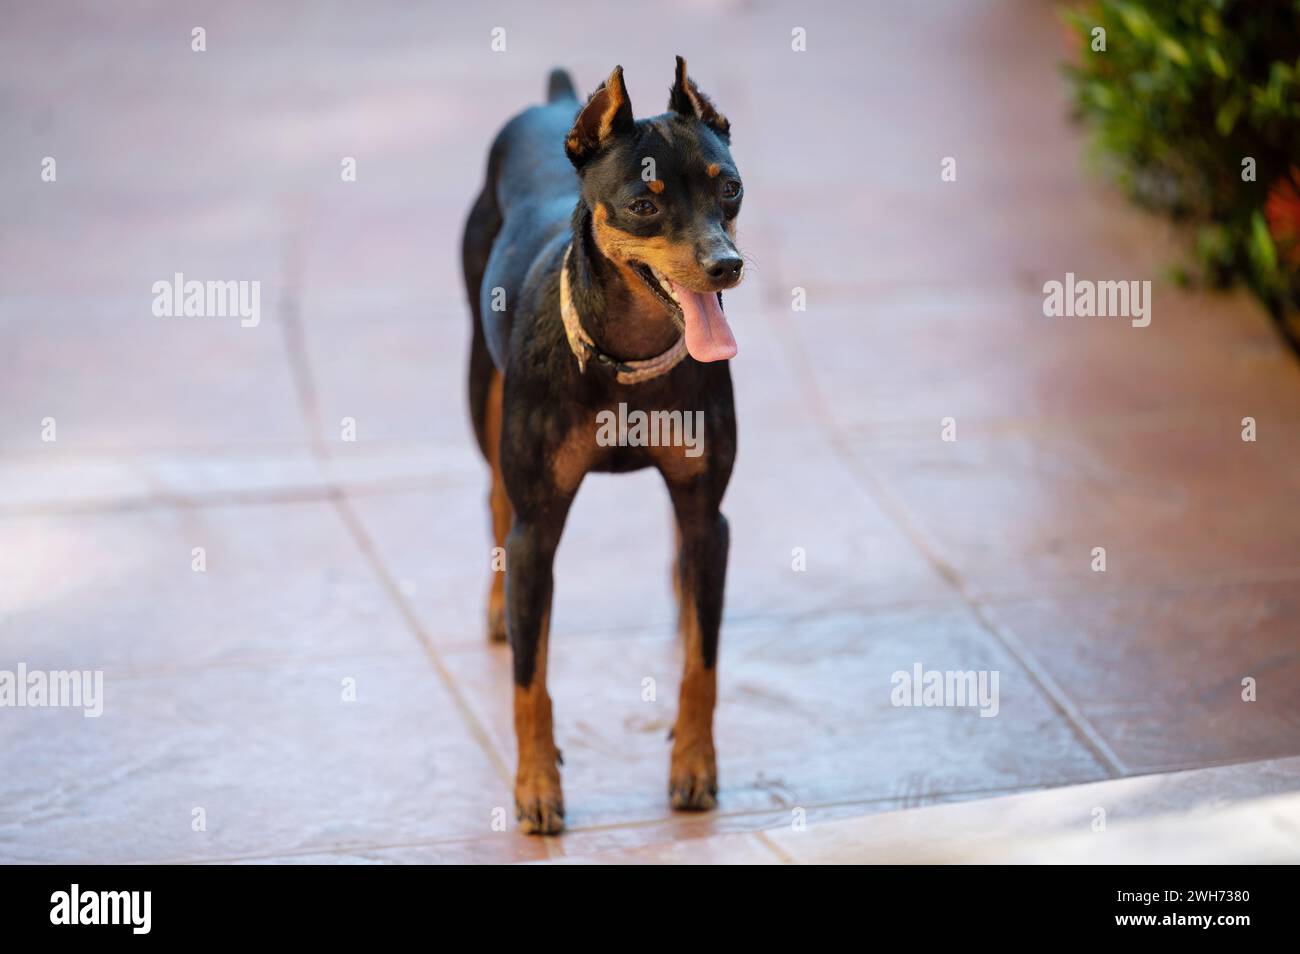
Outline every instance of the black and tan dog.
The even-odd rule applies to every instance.
[[[463,242],[464,270],[474,321],[469,377],[471,411],[479,444],[492,469],[490,503],[495,541],[505,552],[505,572],[494,577],[489,600],[489,638],[509,639],[513,653],[515,727],[518,747],[515,803],[523,831],[552,834],[563,828],[564,811],[546,676],[553,560],[570,506],[586,473],[657,468],[667,483],[678,525],[678,551],[674,571],[686,657],[669,774],[670,803],[680,809],[712,809],[717,790],[712,724],[729,529],[719,507],[732,470],[736,444],[732,387],[727,361],[737,350],[721,306],[721,291],[740,283],[743,264],[733,240],[743,187],[729,151],[729,123],[689,78],[679,56],[667,114],[635,121],[620,67],[580,106],[567,73],[551,73],[547,105],[527,109],[504,126],[490,150],[486,183],[469,216]],[[597,414],[623,403],[630,411],[702,413],[704,452],[691,457],[681,446],[628,446],[597,440]]]

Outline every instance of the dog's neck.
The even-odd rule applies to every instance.
[[[597,246],[594,236],[591,211],[581,199],[573,214],[573,237],[570,272],[570,293],[583,327],[600,351],[620,360],[635,360],[656,356],[668,350],[681,338],[682,331],[665,306],[630,268],[605,256]]]

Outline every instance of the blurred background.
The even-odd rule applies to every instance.
[[[1295,50],[1244,42],[1255,4],[1099,4],[1062,8],[1037,0],[889,3],[666,0],[651,10],[609,3],[4,4],[0,57],[0,668],[103,670],[105,713],[0,708],[0,861],[320,861],[1157,859],[1213,844],[1221,861],[1300,856],[1292,793],[1300,779],[1300,508],[1300,374],[1283,332],[1294,296],[1294,206],[1285,182],[1295,143]],[[680,667],[672,623],[669,502],[653,473],[587,480],[560,546],[550,666],[570,832],[558,841],[513,832],[509,651],[485,639],[489,554],[487,476],[469,429],[463,382],[469,327],[457,249],[492,137],[511,114],[541,100],[549,68],[567,66],[585,93],[621,63],[638,117],[663,112],[677,52],[729,120],[747,195],[738,239],[752,262],[727,307],[735,330],[740,456],[726,503],[732,546],[720,665],[718,813],[674,816],[666,801],[668,742]],[[1152,321],[1044,318],[1043,285],[1070,273],[1092,280],[1152,280]],[[1000,714],[892,706],[891,673],[925,668],[1000,672]],[[154,282],[260,281],[261,319],[154,317]],[[1246,148],[1259,152],[1258,180],[1227,186]],[[1096,839],[1098,805],[1132,826]],[[1260,35],[1275,41],[1291,5],[1278,4]],[[1090,49],[1097,24],[1108,30],[1106,52]]]

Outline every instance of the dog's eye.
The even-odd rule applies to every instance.
[[[725,181],[722,186],[722,195],[725,199],[732,200],[739,198],[742,190],[741,182],[733,179]]]
[[[654,215],[658,210],[657,206],[651,201],[645,198],[639,198],[630,203],[627,207],[628,211],[635,215],[642,216]]]

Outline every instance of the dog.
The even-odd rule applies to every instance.
[[[490,146],[485,185],[469,213],[463,237],[463,265],[473,324],[468,380],[471,415],[478,444],[491,469],[489,500],[494,541],[504,554],[504,573],[495,573],[488,598],[488,638],[509,641],[513,657],[514,720],[518,751],[515,799],[520,828],[527,833],[556,834],[564,827],[564,805],[546,676],[554,557],[570,506],[586,473],[657,469],[667,484],[676,520],[677,552],[672,570],[686,655],[669,770],[669,800],[676,810],[708,810],[716,806],[717,776],[713,731],[717,659],[729,536],[721,505],[736,453],[736,425],[729,363],[738,350],[722,306],[722,292],[740,283],[745,265],[734,238],[744,188],[730,153],[730,123],[688,76],[685,60],[678,56],[666,114],[635,120],[620,66],[582,105],[566,71],[551,72],[546,105],[530,107],[508,122]],[[596,419],[622,405],[646,415],[678,411],[703,424],[703,450],[599,440]]]

